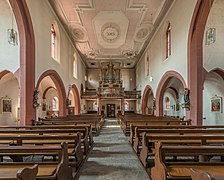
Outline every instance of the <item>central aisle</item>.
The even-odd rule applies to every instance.
[[[120,127],[117,123],[116,119],[106,119],[103,127],[101,131],[99,136],[94,137],[94,146],[89,155],[88,159],[84,164],[80,171],[80,175],[79,179],[82,180],[147,180],[148,178],[147,174],[141,165],[136,155],[131,147],[128,142],[129,138],[124,135]]]

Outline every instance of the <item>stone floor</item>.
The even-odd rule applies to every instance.
[[[80,176],[76,179],[85,180],[145,180],[149,179],[147,174],[141,164],[138,158],[131,147],[128,142],[128,137],[125,137],[121,129],[118,125],[116,119],[107,119],[101,131],[100,135],[94,138],[94,145],[93,149],[89,154],[87,161],[85,162],[83,166],[80,170]]]

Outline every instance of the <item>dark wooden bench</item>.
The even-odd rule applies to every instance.
[[[176,135],[193,134],[214,134],[218,135],[220,134],[224,134],[224,128],[210,128],[204,129],[206,128],[200,129],[200,128],[195,126],[195,129],[191,128],[190,129],[184,128],[185,129],[180,128],[176,129],[173,128],[169,129],[168,128],[164,129],[153,129],[153,126],[152,129],[139,129],[137,126],[135,129],[135,135],[134,139],[133,148],[134,149],[136,153],[138,153],[140,152],[140,148],[142,143],[142,135],[145,131],[148,134],[167,134],[172,135],[170,134]]]
[[[72,170],[68,163],[68,156],[67,152],[68,150],[68,146],[65,142],[60,145],[55,146],[0,146],[0,155],[3,156],[17,156],[40,155],[47,156],[50,154],[57,154],[59,160],[55,161],[50,160],[42,161],[37,161],[33,160],[29,162],[24,161],[16,162],[11,161],[9,162],[0,162],[0,179],[17,179],[25,176],[24,173],[28,176],[22,179],[25,180],[38,180],[43,179],[48,180],[71,180],[72,178]],[[16,169],[24,169],[25,171],[19,171],[20,173],[18,175],[14,173],[18,170]],[[33,170],[30,175],[26,173],[26,171],[30,172],[27,168],[31,168],[31,170]],[[38,165],[38,173],[37,170],[37,163]],[[35,177],[33,176],[36,175]]]
[[[104,120],[103,116],[97,115],[80,115],[75,116],[70,116],[60,117],[48,118],[42,119],[44,118],[38,118],[38,120],[31,120],[33,121],[33,125],[84,125],[82,126],[88,125],[86,126],[91,125],[94,133],[98,135],[103,125],[104,121]]]
[[[135,115],[133,116],[126,116],[119,118],[121,119],[120,121],[121,127],[126,135],[129,135],[131,130],[130,131],[130,126],[136,126],[157,125],[157,126],[162,125],[189,125],[191,124],[191,120],[182,120],[177,118],[165,117],[145,116],[147,115]]]
[[[192,161],[186,158],[185,159],[185,161],[177,162],[169,158],[171,156],[178,156],[182,157],[199,156],[203,155],[210,156],[223,156],[224,154],[224,146],[203,146],[205,145],[199,146],[184,146],[180,145],[176,146],[168,145],[164,145],[160,142],[155,144],[155,165],[152,169],[151,172],[151,176],[152,180],[156,180],[179,179],[183,179],[187,180],[187,179],[191,180],[191,168],[195,168],[205,172],[208,171],[212,173],[213,175],[218,176],[222,176],[224,171],[224,162],[218,161],[217,162],[213,161],[212,162],[208,161],[204,162],[196,161]]]
[[[38,164],[35,164],[35,165],[27,167],[23,167],[11,166],[7,167],[7,165],[5,168],[1,167],[0,170],[0,179],[3,180],[36,180],[36,178],[38,170]]]
[[[130,139],[129,141],[131,145],[133,145],[135,137],[135,136],[139,136],[139,134],[136,135],[135,132],[139,132],[140,133],[146,131],[144,132],[148,132],[148,129],[224,129],[224,126],[199,126],[187,125],[189,126],[183,125],[168,125],[170,126],[164,125],[135,125],[131,124],[130,127]],[[136,129],[137,127],[137,131]]]
[[[140,154],[140,159],[144,167],[148,167],[148,157],[150,156],[154,156],[154,146],[155,142],[161,142],[167,144],[176,146],[185,144],[186,145],[223,145],[224,143],[224,135],[214,135],[205,134],[207,135],[201,134],[186,134],[182,135],[174,134],[176,135],[160,134],[151,134],[143,133],[142,142],[142,148]]]
[[[78,131],[82,131],[84,130],[88,132],[88,141],[90,146],[92,146],[94,141],[93,140],[92,126],[90,125],[84,125],[86,126],[78,125],[42,125],[40,126],[0,126],[0,132],[3,128],[3,130],[43,130],[41,129],[48,130],[73,130],[73,129],[78,132]]]
[[[81,142],[83,146],[83,151],[85,155],[86,155],[90,148],[89,146],[88,133],[88,128],[70,129],[42,129],[44,128],[38,129],[27,128],[23,129],[0,129],[0,135],[69,135],[76,134],[79,132],[81,136]],[[1,141],[0,143],[1,145]]]
[[[82,162],[83,160],[83,153],[81,147],[81,137],[80,133],[74,133],[70,135],[45,135],[25,134],[20,135],[10,134],[1,134],[0,139],[0,143],[1,145],[3,141],[6,144],[7,140],[11,146],[22,146],[26,145],[39,146],[48,146],[61,144],[61,142],[65,142],[68,143],[68,149],[69,159],[71,159],[71,160],[70,164],[75,167],[78,168]],[[5,146],[9,146],[7,145],[5,145]],[[54,154],[51,155],[54,156]]]

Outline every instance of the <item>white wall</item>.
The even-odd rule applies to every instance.
[[[224,69],[224,60],[223,62],[224,56],[223,46],[224,30],[224,1],[222,0],[215,0],[210,11],[206,25],[205,33],[204,34],[203,51],[204,55],[203,56],[204,67],[208,72],[217,67]],[[215,33],[216,39],[215,43],[208,45],[206,45],[206,31],[210,28],[215,28],[216,30],[216,35]]]
[[[121,78],[123,82],[123,86],[125,89],[126,90],[134,90],[132,89],[136,88],[136,80],[135,73],[135,69],[121,69]]]
[[[62,80],[64,84],[66,91],[68,91],[69,84],[75,84],[80,92],[81,83],[85,84],[84,78],[86,73],[86,69],[84,64],[81,59],[81,58],[74,47],[67,34],[54,14],[51,10],[50,6],[47,1],[28,0],[27,3],[31,15],[32,23],[34,28],[35,40],[35,47],[36,51],[35,52],[36,66],[35,71],[36,69],[36,74],[35,81],[37,82],[41,74],[46,71],[52,69],[58,73]],[[58,25],[60,33],[60,56],[59,63],[51,58],[50,41],[51,36],[50,29],[51,25],[55,20]],[[74,53],[77,53],[78,73],[78,77],[77,79],[73,77],[73,63]],[[81,105],[85,103],[81,101]]]
[[[8,43],[8,39],[7,30],[12,28],[12,11],[7,0],[1,0],[0,3],[0,65],[0,72],[3,70],[8,70],[11,72],[15,73],[20,66],[20,50],[19,52],[20,47],[19,40],[19,35],[18,38],[18,45],[15,46]],[[17,36],[18,34],[18,30],[17,26],[14,15],[13,18],[13,27],[17,32]]]
[[[181,74],[183,78],[187,81],[187,52],[188,36],[190,24],[194,8],[196,4],[196,0],[190,0],[186,1],[180,0],[176,0],[167,15],[162,22],[154,36],[148,46],[144,54],[142,56],[136,67],[136,83],[137,89],[142,91],[142,95],[143,94],[145,86],[149,84],[152,88],[155,96],[157,88],[162,76],[168,71],[172,70],[176,71]],[[170,57],[165,60],[165,42],[167,23],[170,22],[171,26],[171,40],[172,44],[171,46],[172,52]],[[149,76],[145,78],[145,60],[146,56],[145,53],[149,55],[150,59],[149,68]],[[153,77],[153,81],[151,83],[149,80],[150,75]],[[137,104],[140,113],[140,104]]]
[[[215,73],[212,72],[208,74],[204,83],[203,100],[204,101],[203,106],[203,117],[206,118],[203,122],[204,125],[213,125],[220,124],[224,125],[224,109],[222,105],[221,110],[222,108],[221,112],[212,112],[211,109],[211,98],[215,96],[216,95],[222,97],[222,102],[223,104],[224,90],[224,81],[220,76]]]
[[[11,99],[11,108],[12,112],[10,113],[4,113],[0,112],[0,116],[1,122],[0,120],[0,125],[15,125],[19,124],[18,119],[17,109],[20,105],[19,104],[19,85],[18,81],[14,76],[12,73],[5,75],[0,81],[0,100],[2,100],[2,98],[7,98]],[[1,110],[2,108],[2,103],[0,106]]]
[[[101,74],[100,69],[88,69],[87,72],[87,87],[90,89],[97,89],[99,87],[100,75]]]

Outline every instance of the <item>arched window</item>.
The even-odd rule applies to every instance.
[[[171,26],[169,22],[166,32],[166,58],[168,58],[171,54]]]
[[[58,111],[59,109],[59,102],[58,97],[54,97],[52,100],[52,110],[54,111]]]
[[[60,37],[58,27],[56,23],[57,22],[55,22],[51,24],[51,57],[55,60],[59,62],[60,60]]]
[[[167,96],[165,99],[165,105],[166,109],[170,109],[170,100]]]
[[[77,79],[77,55],[78,54],[74,53],[73,66],[73,77]]]

